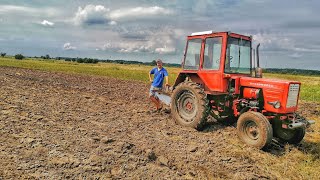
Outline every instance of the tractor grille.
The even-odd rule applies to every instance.
[[[287,101],[286,107],[289,108],[298,106],[297,105],[298,95],[299,93],[300,85],[298,84],[290,84],[289,89]]]

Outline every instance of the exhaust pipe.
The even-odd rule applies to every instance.
[[[315,124],[315,121],[313,120],[306,120],[303,122],[295,122],[291,124],[288,125],[288,129],[294,129],[299,128],[304,126],[308,128],[309,127],[313,124]]]
[[[293,123],[288,125],[288,129],[294,129],[299,128],[305,126],[305,123],[299,122],[297,123]]]
[[[260,43],[259,43],[256,48],[257,62],[257,67],[260,67],[259,62],[259,51]]]
[[[260,67],[259,58],[259,51],[260,43],[259,43],[256,48],[256,52],[257,58],[256,57],[257,61],[257,66],[255,70],[255,77],[258,78],[262,78],[262,68]]]

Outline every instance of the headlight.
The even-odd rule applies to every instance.
[[[268,104],[272,105],[274,108],[279,109],[281,107],[281,103],[279,101],[275,101],[273,102],[268,102]]]
[[[279,109],[281,107],[281,103],[279,101],[275,101],[277,102],[274,102],[273,106],[274,108]]]

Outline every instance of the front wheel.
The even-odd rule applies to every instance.
[[[305,131],[306,131],[304,126],[294,129],[286,129],[282,128],[282,122],[279,120],[275,120],[273,124],[273,126],[275,137],[279,138],[281,140],[290,144],[297,144],[301,142],[305,135]]]
[[[237,130],[239,138],[244,142],[249,145],[257,148],[262,149],[270,145],[271,141],[272,141],[273,135],[272,127],[269,121],[263,114],[256,112],[249,111],[242,114],[239,118],[237,124]]]

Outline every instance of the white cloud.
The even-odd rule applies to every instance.
[[[266,50],[276,51],[285,50],[294,50],[296,49],[294,40],[290,38],[283,34],[274,34],[268,33],[266,34],[260,33],[253,35],[253,38],[256,43],[261,43],[261,47]]]
[[[110,20],[109,25],[117,25],[117,22],[115,21],[111,21]]]
[[[37,9],[29,7],[23,6],[7,5],[0,5],[0,12],[8,13],[11,12],[22,12],[33,13],[37,12]]]
[[[170,14],[173,12],[169,10],[158,6],[154,6],[152,7],[139,7],[123,9],[119,9],[117,10],[111,11],[110,16],[111,19],[116,20],[138,18],[147,18],[151,16],[166,15]]]
[[[162,48],[156,48],[155,51],[156,52],[160,54],[169,54],[174,52],[177,50],[173,47],[166,47],[166,46]]]
[[[63,49],[66,50],[75,50],[76,48],[76,47],[71,45],[71,43],[67,42],[69,43],[65,43],[63,46]]]
[[[167,54],[171,54],[176,52],[176,43],[177,39],[176,39],[174,34],[174,30],[173,30],[166,28],[162,28],[160,29],[159,29],[155,32],[151,31],[139,30],[135,29],[136,33],[137,34],[132,36],[134,38],[126,38],[125,40],[115,41],[105,43],[103,47],[101,48],[102,50],[115,51],[123,53],[148,53]],[[143,37],[140,37],[139,34],[144,34],[142,33],[147,34]],[[140,38],[144,39],[142,40],[138,40],[134,37]]]
[[[147,18],[165,15],[172,14],[172,11],[159,6],[145,7],[139,7],[127,8],[123,9],[111,10],[101,5],[90,5],[92,4],[85,6],[84,8],[80,7],[79,7],[77,13],[76,11],[75,16],[73,19],[75,24],[78,25],[87,25],[102,24],[117,25],[117,21],[124,21],[134,19],[145,19]]]
[[[146,44],[145,45],[136,41],[122,41],[120,42],[115,42],[111,43],[109,42],[103,45],[102,50],[108,50],[115,51],[123,53],[129,53],[136,52],[134,53],[141,52],[153,52],[152,49],[152,47]]]
[[[109,21],[107,17],[107,15],[110,10],[101,5],[88,5],[84,7],[85,8],[79,7],[78,10],[75,15],[74,20],[75,24],[78,25],[89,24],[87,25],[94,24],[104,24],[108,22]]]
[[[54,24],[55,23],[45,20],[44,20],[39,24],[42,24],[44,26],[53,26]]]
[[[319,48],[315,48],[299,47],[299,44],[298,46],[297,41],[292,38],[290,38],[284,34],[264,34],[258,33],[260,34],[253,35],[254,42],[261,43],[261,47],[266,50],[273,51],[285,51],[304,52],[320,52],[320,50]],[[298,52],[295,56],[297,59],[297,57]]]
[[[49,7],[37,8],[30,7],[26,6],[8,5],[0,5],[0,14],[10,14],[15,16],[16,15],[23,15],[24,17],[35,16],[33,17],[40,16],[56,16],[60,14],[60,11],[57,9]]]

